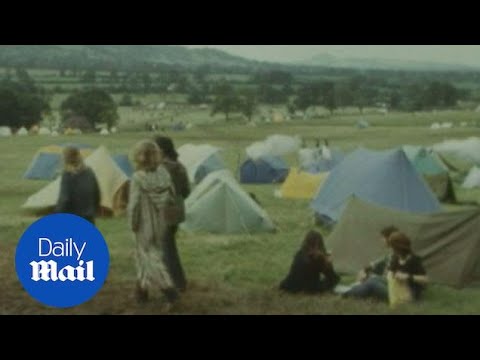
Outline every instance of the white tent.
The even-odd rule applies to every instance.
[[[449,122],[445,122],[441,124],[441,127],[447,129],[453,128],[453,123]]]
[[[437,152],[450,154],[460,158],[461,159],[474,162],[480,164],[480,138],[476,137],[472,137],[464,140],[448,140],[438,144],[434,145],[433,148]]]
[[[462,185],[463,188],[471,189],[476,187],[480,188],[480,168],[475,166],[471,169],[469,173],[465,179]]]
[[[256,160],[262,157],[269,156],[277,157],[297,152],[300,148],[301,144],[301,139],[298,137],[294,137],[282,135],[272,135],[262,142],[256,142],[249,146],[246,150],[247,156],[251,159]]]
[[[106,128],[102,129],[100,132],[100,136],[101,135],[105,136],[110,134],[108,130],[109,129],[104,129]]]
[[[0,127],[0,137],[10,137],[12,134],[11,129],[8,127],[2,127],[4,126]]]
[[[101,193],[101,204],[103,208],[108,209],[115,210],[116,204],[116,198],[121,189],[128,184],[128,178],[122,170],[117,165],[110,155],[107,149],[102,146],[93,153],[85,160],[85,164],[92,168],[97,178]],[[22,208],[30,210],[45,210],[54,207],[58,200],[60,189],[61,176],[56,179],[38,192],[28,198]]]
[[[21,128],[17,131],[17,135],[20,136],[24,136],[28,135],[28,130],[24,127]]]
[[[199,145],[185,144],[178,149],[177,151],[179,155],[179,161],[186,167],[189,178],[192,183],[197,183],[203,179],[210,172],[221,169],[226,167],[222,163],[220,155],[220,149],[210,145]]]
[[[38,131],[38,135],[50,135],[51,133],[49,129],[44,127],[41,127]]]
[[[432,124],[430,128],[430,129],[435,130],[441,129],[442,126],[438,123],[436,122]]]

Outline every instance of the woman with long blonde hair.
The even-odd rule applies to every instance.
[[[68,146],[63,150],[64,166],[64,170],[62,175],[60,193],[55,212],[60,213],[67,213],[79,216],[95,224],[95,218],[100,209],[100,201],[101,197],[100,190],[96,177],[92,169],[85,165],[79,149],[74,147]]]
[[[128,215],[130,228],[134,233],[136,248],[137,281],[136,298],[141,304],[149,299],[149,291],[154,287],[163,292],[168,302],[172,303],[179,297],[166,264],[165,253],[165,245],[167,236],[168,226],[165,220],[165,209],[175,196],[175,190],[170,175],[162,164],[163,154],[153,141],[142,141],[135,146],[133,157],[136,168],[130,184],[130,195],[128,207]]]

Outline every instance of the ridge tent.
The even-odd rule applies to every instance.
[[[10,137],[12,134],[12,132],[10,128],[5,126],[1,126],[0,129],[0,137]]]
[[[252,197],[243,190],[228,171],[218,171],[209,174],[194,190],[185,202],[186,210],[186,219],[182,226],[183,229],[189,232],[203,231],[212,233],[223,234],[233,234],[267,232],[275,231],[275,226],[265,211],[254,201]]]
[[[116,214],[125,209],[127,204],[128,190],[129,179],[116,164],[105,147],[100,147],[85,160],[85,164],[93,169],[98,181],[101,193],[101,204],[103,211],[109,214],[112,213]],[[52,211],[57,202],[60,190],[61,177],[58,178],[36,193],[29,198],[21,208],[37,212],[48,212]]]
[[[334,222],[338,221],[350,196],[354,195],[365,201],[369,201],[375,204],[391,208],[417,213],[431,213],[440,211],[441,207],[435,196],[421,176],[417,172],[406,156],[403,150],[373,151],[361,148],[349,155],[336,167],[332,171],[311,205],[316,214],[330,219]]]
[[[310,173],[301,171],[296,168],[291,168],[287,177],[280,189],[280,195],[282,198],[295,199],[306,199],[310,200],[314,197],[328,177],[329,173],[310,174]]]
[[[179,161],[186,167],[190,182],[196,184],[200,183],[208,174],[214,171],[225,169],[225,166],[221,157],[220,156],[220,149],[209,145],[195,145],[187,144],[182,146],[178,149]]]
[[[62,160],[63,162],[63,149],[68,146],[72,146],[78,148],[81,154],[84,159],[93,152],[93,148],[88,145],[76,144],[64,144],[60,145],[52,145],[43,147],[39,149],[24,175],[23,179],[40,180],[53,180],[61,171],[63,167]]]
[[[119,168],[123,171],[125,175],[130,179],[134,172],[134,169],[129,159],[128,155],[122,154],[117,154],[112,157],[115,162]]]
[[[464,210],[452,212],[443,212],[435,214],[415,214],[386,208],[352,197],[349,202],[340,220],[333,231],[326,240],[326,245],[335,257],[335,266],[340,272],[353,274],[362,269],[370,263],[386,255],[387,251],[384,244],[380,238],[380,232],[383,228],[394,225],[411,238],[413,251],[421,256],[428,275],[432,282],[457,287],[461,287],[480,283],[480,238],[477,233],[480,226],[480,208],[468,208]]]
[[[41,127],[38,131],[38,135],[51,135],[51,131],[49,129],[45,127]]]
[[[469,189],[476,188],[476,187],[480,188],[480,168],[476,166],[474,166],[469,172],[462,185],[463,188]]]
[[[278,157],[268,156],[264,156],[255,160],[251,159],[247,159],[240,167],[240,183],[253,184],[282,183],[288,175],[289,168],[285,161]]]
[[[403,150],[414,167],[424,178],[432,190],[440,201],[451,203],[456,203],[456,197],[452,180],[449,174],[449,167],[437,153],[430,149],[428,149],[418,146],[410,146],[408,145],[403,147]]]
[[[28,131],[25,127],[21,127],[17,132],[17,135],[20,136],[26,136],[28,135]]]

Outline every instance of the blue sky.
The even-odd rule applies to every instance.
[[[465,65],[480,65],[480,45],[184,45],[190,47],[208,47],[221,49],[233,54],[253,59],[269,61],[284,62],[299,61],[309,59],[317,54],[326,53],[348,57],[363,58],[379,58],[384,59],[407,60],[460,64]]]

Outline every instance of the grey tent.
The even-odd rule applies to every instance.
[[[371,262],[385,255],[387,251],[379,233],[386,226],[394,225],[411,238],[414,251],[422,257],[428,274],[432,282],[457,287],[480,283],[480,208],[476,207],[469,208],[459,211],[420,215],[386,208],[352,197],[335,229],[328,237],[326,241],[327,246],[335,258],[335,265],[340,272],[349,273],[355,273]]]
[[[257,203],[254,199],[243,190],[228,171],[223,170],[211,173],[196,187],[185,202],[186,210],[186,220],[182,227],[185,231],[194,232],[201,231],[220,234],[231,234],[267,232],[275,231],[275,227],[268,215]]]

